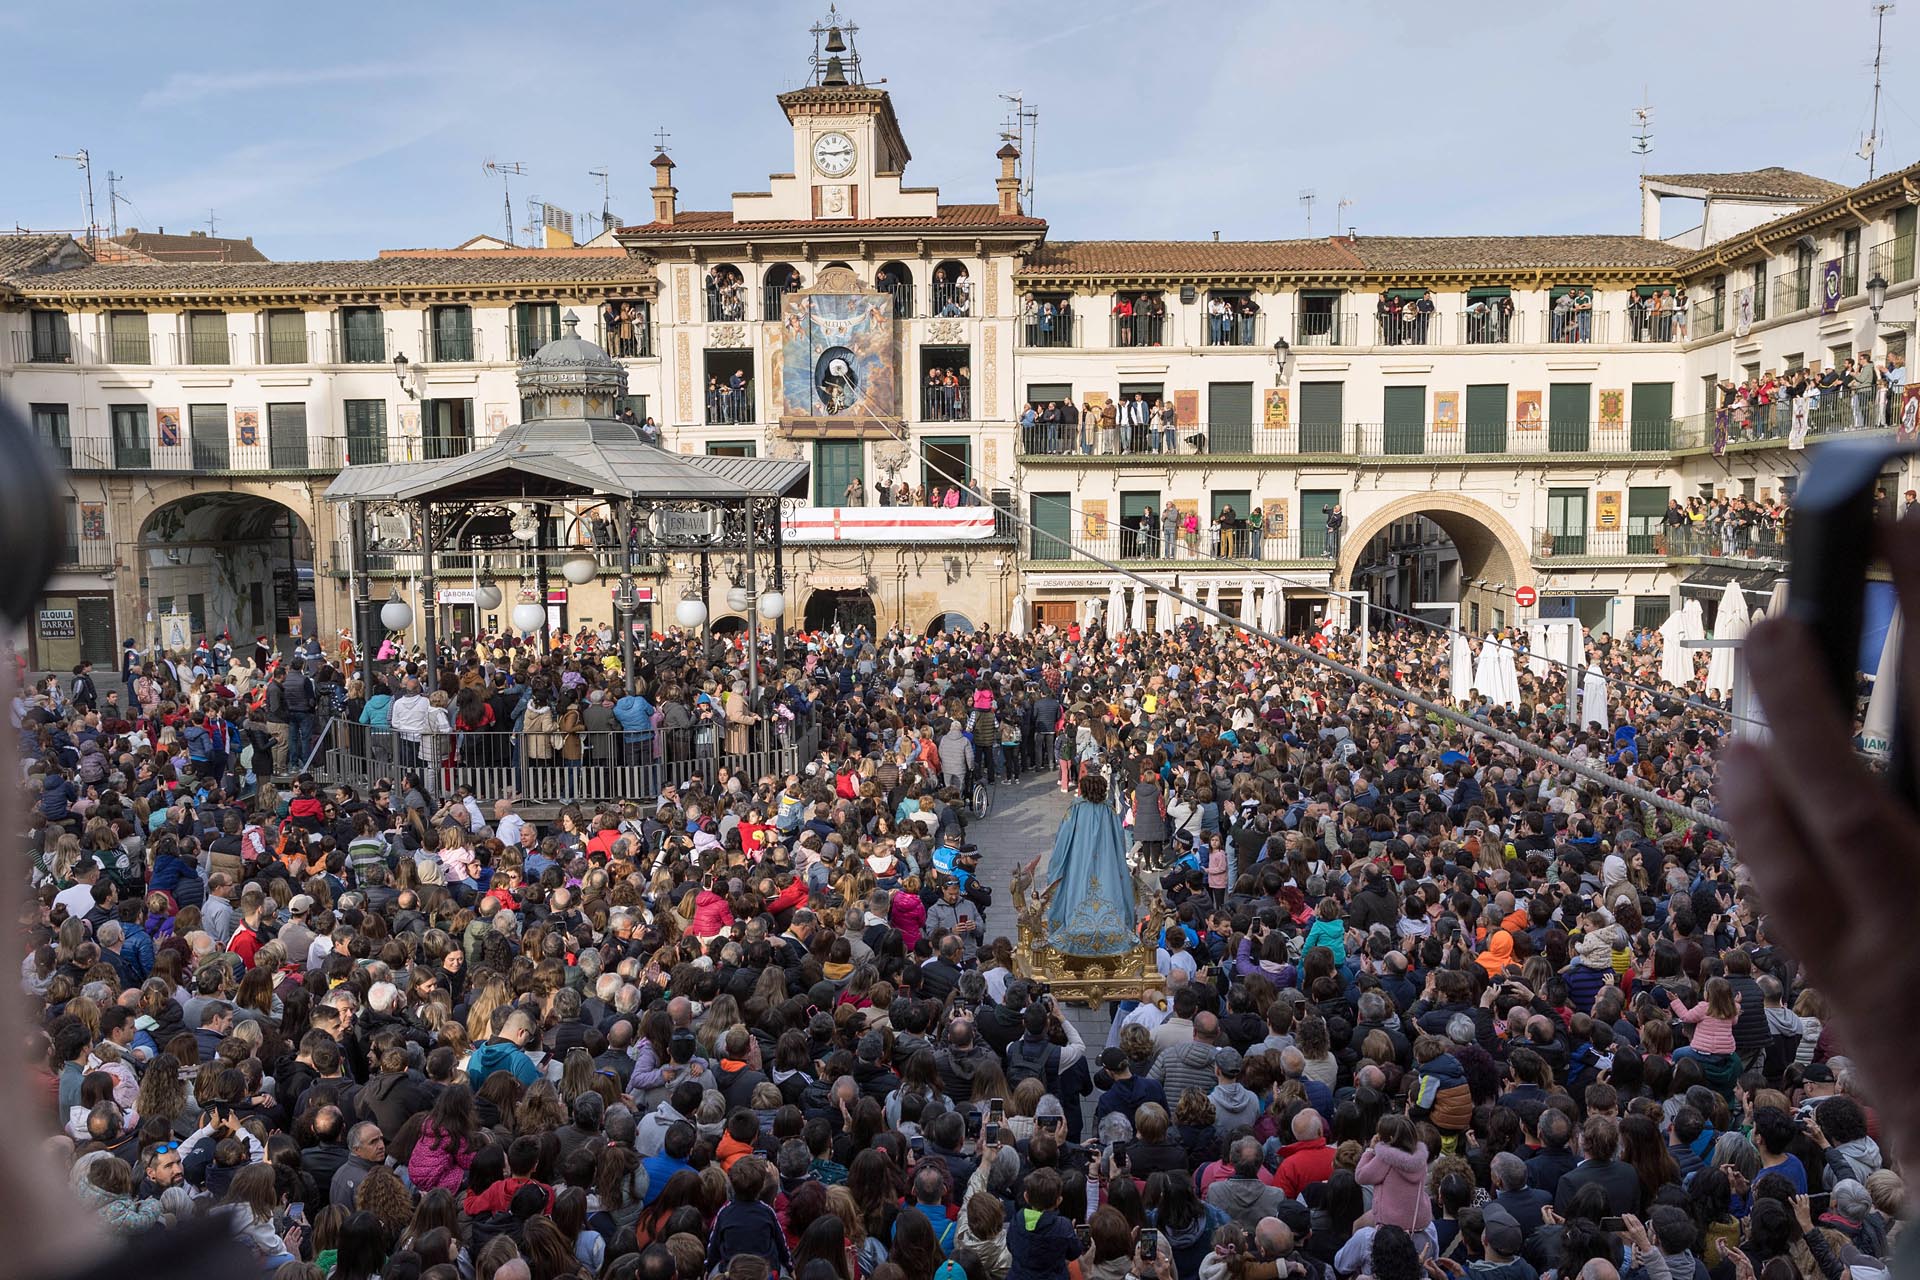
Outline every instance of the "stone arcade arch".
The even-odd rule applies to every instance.
[[[1471,606],[1478,604],[1482,630],[1490,626],[1495,610],[1509,623],[1514,617],[1513,590],[1521,585],[1538,587],[1525,536],[1506,515],[1483,502],[1457,493],[1437,491],[1404,495],[1376,509],[1356,513],[1347,503],[1347,526],[1343,534],[1334,580],[1342,589],[1351,586],[1368,542],[1390,524],[1417,515],[1434,523],[1452,540],[1459,556],[1462,580],[1473,583],[1460,593],[1464,619],[1472,613]],[[1488,584],[1505,584],[1503,591],[1489,588]]]

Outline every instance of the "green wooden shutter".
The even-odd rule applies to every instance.
[[[1587,514],[1588,493],[1585,489],[1551,488],[1548,494],[1548,518],[1553,554],[1557,556],[1576,556],[1586,554]]]
[[[190,405],[189,410],[189,425],[192,463],[198,470],[223,470],[230,467],[231,461],[228,426],[228,413],[226,405]]]
[[[1319,557],[1327,554],[1325,519],[1327,510],[1341,500],[1339,491],[1301,491],[1299,507],[1301,555],[1308,557]],[[1349,532],[1343,529],[1342,537]]]
[[[1383,453],[1397,455],[1418,455],[1424,453],[1426,387],[1389,387],[1385,389],[1383,405]]]
[[[269,456],[273,468],[303,470],[309,466],[309,454],[306,421],[306,405],[302,403],[267,404],[267,417]]]
[[[1029,534],[1029,560],[1058,560],[1071,558],[1070,541],[1072,528],[1071,493],[1035,493],[1030,496],[1030,517],[1033,527]]]
[[[384,464],[388,459],[388,443],[386,435],[386,402],[379,400],[349,400],[344,402],[347,458],[350,465]]]
[[[1630,405],[1630,447],[1634,452],[1671,449],[1673,394],[1673,383],[1636,383],[1632,385]]]
[[[114,449],[114,465],[119,468],[147,468],[151,466],[151,455],[148,410],[146,405],[112,405],[110,410]]]
[[[814,506],[832,507],[842,505],[847,484],[861,473],[862,445],[859,441],[820,440],[815,443],[814,458]]]
[[[1210,383],[1208,389],[1209,453],[1251,453],[1253,446],[1253,388],[1250,382],[1234,383]]]
[[[1549,387],[1549,450],[1553,452],[1587,452],[1590,446],[1591,384],[1554,383]]]
[[[1669,498],[1669,489],[1664,486],[1629,487],[1627,501],[1627,554],[1649,555],[1655,553],[1655,545]]]
[[[1343,382],[1304,382],[1298,385],[1297,415],[1300,453],[1342,453]]]
[[[1116,516],[1119,526],[1118,554],[1123,558],[1159,558],[1164,544],[1158,540],[1148,541],[1139,535],[1148,511],[1158,512],[1160,508],[1160,495],[1158,491],[1127,491],[1120,495]],[[1095,547],[1095,551],[1111,551],[1110,547]]]
[[[1915,273],[1917,216],[1920,212],[1911,206],[1897,211],[1893,218],[1894,236],[1891,257],[1891,270],[1888,274],[1889,283],[1900,283],[1913,278]]]
[[[1466,449],[1468,453],[1504,453],[1507,449],[1507,433],[1509,409],[1509,387],[1505,384],[1470,385],[1466,388],[1465,419]]]

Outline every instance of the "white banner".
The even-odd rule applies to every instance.
[[[786,543],[799,545],[844,542],[868,543],[887,542],[937,542],[987,539],[994,534],[996,513],[993,507],[974,506],[950,508],[918,507],[796,507],[783,512],[782,537]]]

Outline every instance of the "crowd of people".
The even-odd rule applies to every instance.
[[[970,366],[962,365],[956,367],[932,367],[927,370],[922,396],[922,416],[925,421],[969,421],[972,416],[972,391]]]
[[[1533,1280],[1865,1280],[1886,1273],[1905,1215],[1906,1190],[1817,989],[1781,947],[1730,847],[1700,819],[1716,802],[1725,718],[1699,685],[1662,685],[1658,633],[1590,637],[1588,661],[1615,681],[1604,724],[1570,717],[1566,681],[1521,667],[1516,708],[1469,694],[1457,726],[1223,626],[1111,634],[1095,623],[1022,635],[795,634],[767,660],[760,708],[737,703],[747,654],[669,634],[638,659],[647,733],[704,704],[729,726],[783,704],[819,727],[819,754],[786,776],[700,775],[656,794],[594,797],[544,819],[405,768],[361,791],[303,774],[293,755],[246,776],[205,726],[296,678],[346,714],[449,691],[478,736],[553,700],[625,689],[606,636],[583,635],[552,651],[491,640],[364,668],[319,654],[130,655],[126,687],[101,693],[87,668],[24,695],[13,708],[33,807],[24,836],[33,889],[17,978],[37,1013],[24,1081],[64,1157],[69,1186],[115,1239],[203,1226],[230,1243],[234,1268],[287,1280],[684,1280],[711,1275],[836,1280]],[[1023,820],[970,828],[960,788],[975,770],[1114,803],[1165,916],[1138,940],[1159,976],[1142,998],[1093,1013],[1065,1008],[988,925]],[[1374,632],[1366,665],[1401,688],[1447,699],[1448,637],[1428,630]],[[1671,800],[1679,817],[1508,747],[1475,729],[1504,729]],[[1329,629],[1315,644],[1358,663],[1357,637]]]
[[[1713,421],[1712,447],[1717,456],[1728,444],[1787,438],[1790,448],[1801,448],[1811,432],[1902,428],[1907,371],[1902,353],[1890,350],[1878,364],[1868,352],[1858,352],[1848,361],[1788,369],[1784,374],[1774,370],[1736,380],[1720,379]]]
[[[737,367],[724,377],[718,374],[710,374],[706,388],[706,421],[710,424],[728,424],[752,423],[756,421],[756,409],[751,385],[743,367]]]
[[[1076,407],[1070,399],[1023,404],[1019,420],[1025,453],[1101,455],[1205,453],[1208,439],[1203,428],[1191,425],[1182,430],[1172,402],[1138,392],[1111,397],[1089,394],[1084,404]]]
[[[1167,311],[1164,294],[1154,293],[1117,293],[1111,308],[1114,328],[1113,343],[1119,347],[1165,346]]]
[[[1400,291],[1383,291],[1376,306],[1381,345],[1424,345],[1440,336],[1433,328],[1437,322],[1436,304],[1432,290],[1426,289],[1417,297],[1408,297]]]
[[[885,507],[939,507],[952,508],[980,505],[982,498],[976,490],[961,484],[909,484],[905,479],[895,483],[883,478],[874,483],[874,505]],[[855,475],[849,481],[842,495],[842,506],[866,506],[866,486],[860,476]]]
[[[1757,497],[1722,493],[1707,499],[1695,494],[1684,502],[1671,498],[1661,521],[1666,546],[1658,549],[1669,555],[1715,555],[1725,557],[1785,557],[1792,507],[1784,498],[1768,494]]]
[[[1628,293],[1627,318],[1632,340],[1636,342],[1656,342],[1685,341],[1687,336],[1688,294],[1683,284],[1672,288],[1662,287],[1647,293],[1637,289]]]

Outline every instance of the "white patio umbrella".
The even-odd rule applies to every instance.
[[[1109,633],[1116,633],[1125,627],[1126,620],[1124,606],[1123,588],[1119,583],[1110,584],[1103,621]]]
[[[1158,594],[1157,609],[1157,619],[1158,629],[1166,634],[1176,630],[1178,625],[1178,607],[1169,588],[1163,587]]]
[[[1862,729],[1862,745],[1869,753],[1884,756],[1888,753],[1897,710],[1897,675],[1902,626],[1901,612],[1897,608],[1890,619]]]
[[[1497,692],[1493,696],[1498,704],[1511,708],[1518,708],[1520,695],[1517,677],[1517,662],[1515,650],[1511,644],[1504,641],[1497,641],[1495,651],[1495,672],[1498,681]]]
[[[1499,676],[1496,664],[1496,642],[1490,632],[1483,641],[1475,660],[1472,684],[1482,696],[1490,700],[1497,700]]]
[[[1133,631],[1144,632],[1147,625],[1146,600],[1147,590],[1144,586],[1136,585],[1132,593],[1132,610],[1130,626]]]
[[[1024,637],[1028,632],[1028,603],[1024,594],[1017,594],[1012,600],[1008,629],[1014,637]]]
[[[1285,627],[1285,602],[1284,589],[1278,585],[1270,583],[1266,588],[1264,597],[1265,607],[1266,629],[1275,636],[1283,635]]]
[[[1209,612],[1205,619],[1205,623],[1210,626],[1218,624],[1216,615],[1219,609],[1220,588],[1218,581],[1208,583],[1205,598],[1205,603]]]
[[[1717,641],[1744,639],[1750,627],[1750,615],[1745,593],[1737,583],[1729,582],[1722,594],[1713,638]],[[1710,651],[1707,679],[1708,690],[1728,697],[1733,687],[1738,650],[1731,648],[1715,648]]]
[[[1467,635],[1464,631],[1456,629],[1452,634],[1450,645],[1449,697],[1451,702],[1458,704],[1466,700],[1474,684],[1474,665]]]
[[[1548,642],[1548,628],[1541,620],[1531,619],[1525,625],[1527,638],[1528,658],[1527,663],[1530,674],[1537,680],[1547,679],[1551,669],[1546,650]]]
[[[1587,668],[1580,691],[1580,723],[1598,722],[1604,726],[1608,725],[1608,687],[1604,674],[1595,668]]]
[[[1241,624],[1246,627],[1257,626],[1255,587],[1254,581],[1250,578],[1242,583],[1239,617]]]
[[[1684,641],[1688,639],[1686,614],[1682,611],[1674,611],[1664,620],[1658,629],[1662,645],[1660,676],[1662,681],[1675,686],[1683,686],[1691,677],[1691,650],[1684,647]]]

